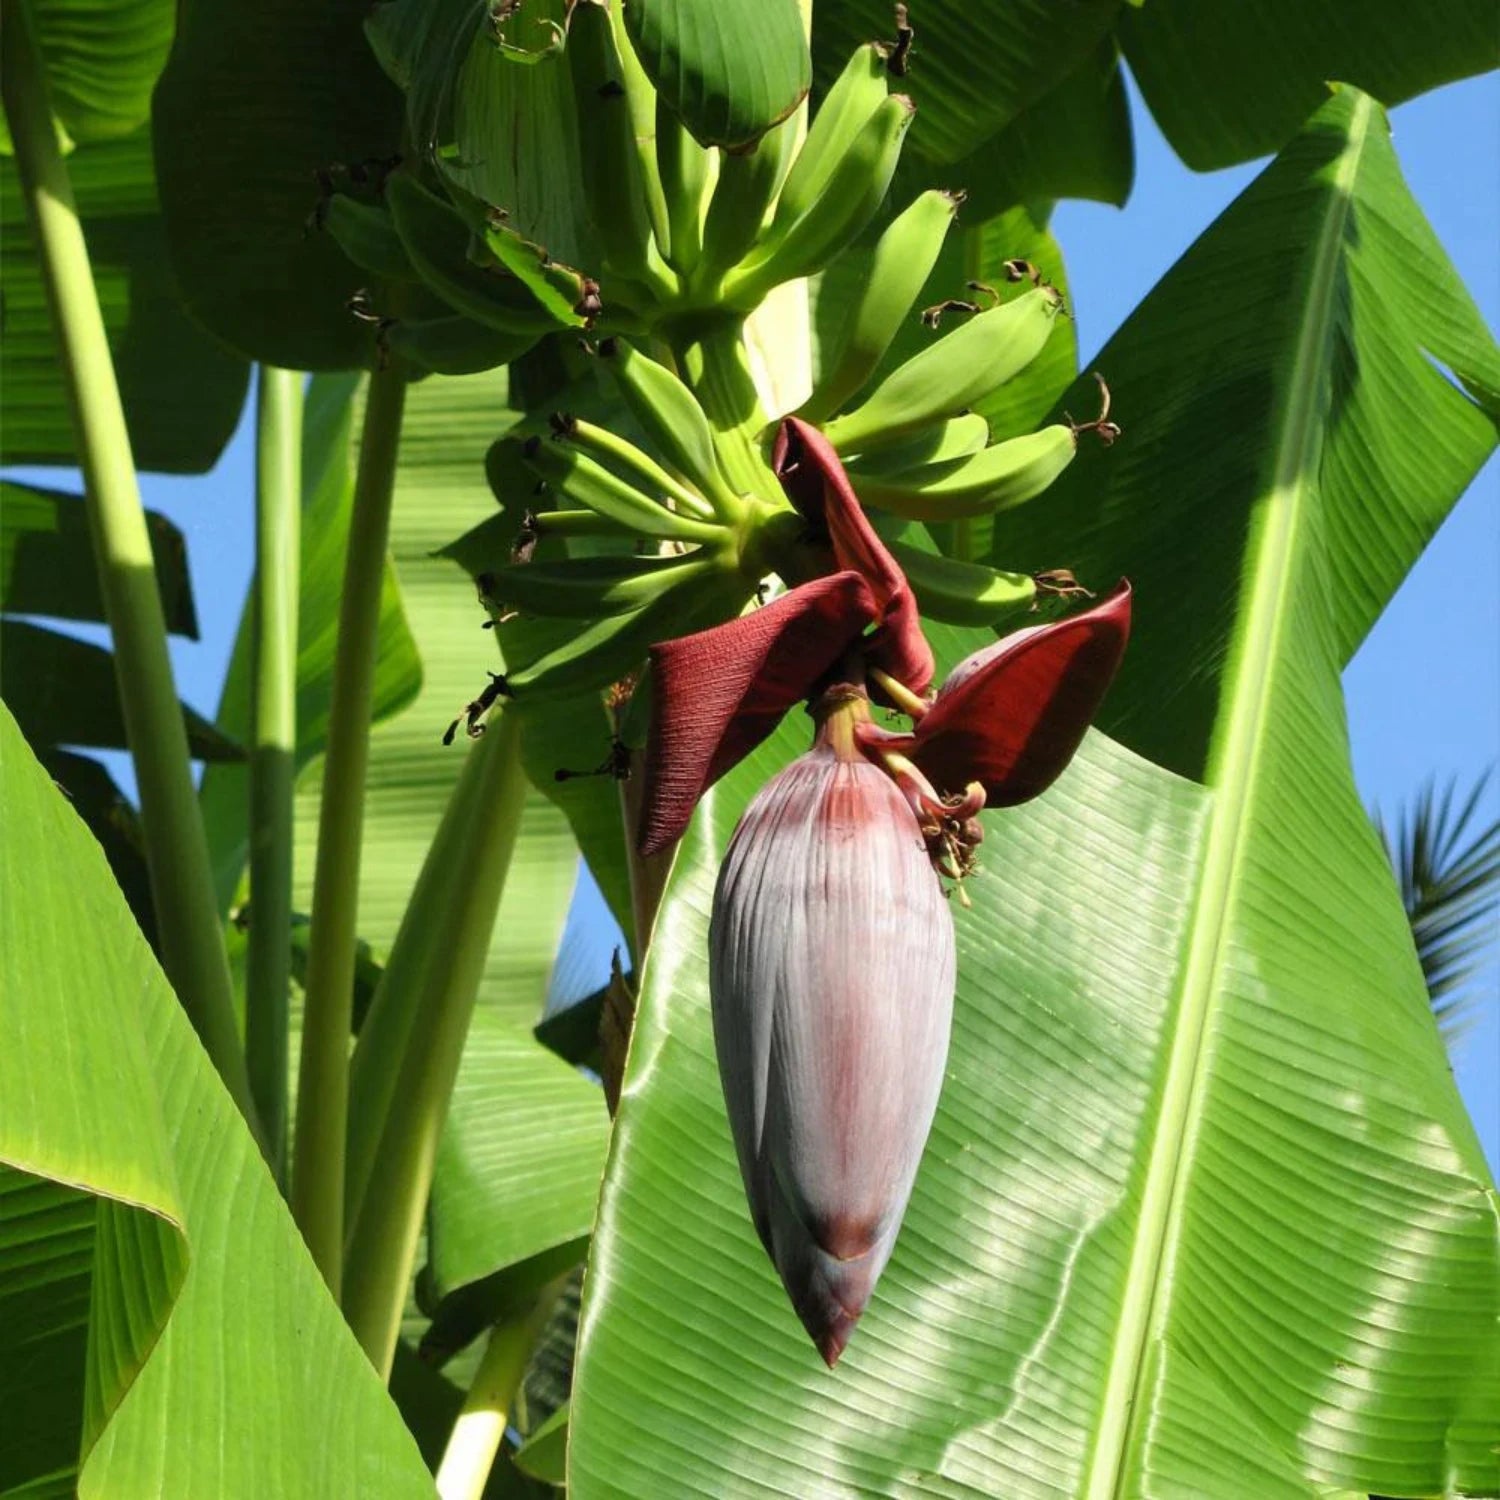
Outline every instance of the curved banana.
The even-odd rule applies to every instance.
[[[397,231],[412,265],[432,291],[455,311],[500,332],[539,334],[558,327],[557,320],[539,303],[524,283],[498,267],[487,269],[470,258],[471,231],[465,219],[452,205],[428,190],[407,172],[397,171],[386,180],[385,195]]]
[[[614,380],[632,414],[664,461],[709,500],[718,514],[732,520],[743,509],[737,495],[720,466],[710,424],[692,391],[678,376],[622,339],[609,339],[599,345],[602,366]]]
[[[702,248],[692,284],[695,294],[704,299],[714,296],[724,276],[750,252],[762,230],[782,182],[795,144],[795,121],[787,120],[762,136],[752,149],[741,153],[719,152],[719,173],[709,204],[703,230]]]
[[[392,281],[411,282],[420,280],[420,275],[410,260],[390,214],[383,206],[361,202],[343,194],[336,194],[327,200],[321,216],[322,225],[352,262],[361,268]]]
[[[631,612],[595,620],[558,647],[506,677],[505,689],[522,704],[559,693],[571,694],[606,686],[643,667],[651,644],[731,618],[749,596],[750,586],[719,559],[694,560],[683,565],[687,571],[675,581],[674,586]]]
[[[825,424],[824,433],[841,455],[899,442],[934,420],[960,412],[1023,370],[1041,352],[1063,303],[1056,289],[1043,284],[1014,300],[978,314],[901,365],[880,383],[860,407]]]
[[[656,92],[635,51],[624,16],[625,0],[609,0],[610,22],[632,125],[632,131],[639,162],[647,212],[659,250],[665,257],[671,244],[671,229],[666,194],[658,163],[656,135],[658,102]]]
[[[798,415],[815,424],[835,413],[868,382],[909,315],[936,260],[964,195],[931,189],[921,194],[888,226],[877,242],[872,261],[850,306],[819,381]]]
[[[784,233],[822,200],[837,170],[874,113],[888,95],[888,74],[885,54],[876,42],[857,47],[840,75],[823,98],[782,187],[771,229],[772,239]]]
[[[704,218],[713,167],[711,154],[696,141],[666,105],[658,97],[655,124],[656,163],[665,203],[669,238],[663,249],[667,259],[683,276],[690,276],[697,266],[702,251]]]
[[[640,282],[659,297],[670,293],[673,283],[656,241],[650,212],[642,156],[637,148],[635,122],[608,8],[598,0],[579,0],[570,13],[566,53],[574,86],[582,176],[595,231],[606,269],[624,278]]]
[[[968,412],[959,416],[932,422],[894,446],[879,448],[862,455],[858,461],[860,472],[873,476],[900,474],[927,466],[979,453],[989,445],[991,433],[988,421],[977,412]]]
[[[630,478],[643,489],[665,495],[678,510],[712,521],[715,513],[706,501],[642,450],[610,430],[580,418],[559,416],[552,419],[559,435],[608,464],[627,471]]]
[[[901,567],[916,596],[922,614],[945,623],[964,626],[984,626],[1017,609],[1031,606],[1035,599],[1038,587],[1031,575],[996,571],[983,565],[960,561],[895,540],[885,543]]]
[[[761,246],[724,280],[723,299],[728,305],[748,310],[754,307],[774,285],[818,271],[865,228],[878,210],[888,190],[916,107],[906,95],[890,95],[879,103],[826,180],[822,193],[807,210],[784,226],[780,209],[769,233],[762,237]]]
[[[545,248],[528,240],[518,232],[499,223],[490,222],[485,225],[482,235],[485,247],[497,262],[526,286],[540,306],[561,326],[589,326],[601,312],[597,284],[574,268],[552,260]]]
[[[1024,503],[1046,489],[1074,458],[1077,446],[1075,430],[1065,424],[1056,424],[993,446],[971,456],[891,474],[867,472],[856,463],[849,465],[850,478],[862,501],[908,519],[927,521],[952,521],[986,515]]]
[[[722,543],[725,533],[722,527],[678,514],[632,486],[591,457],[563,443],[534,437],[508,440],[519,443],[522,461],[533,474],[545,481],[553,491],[624,526],[638,535],[704,543]]]
[[[637,609],[696,574],[706,559],[693,553],[685,557],[600,556],[576,558],[554,563],[539,561],[505,566],[486,576],[486,591],[498,602],[535,615],[593,619],[624,614]]]
[[[384,327],[380,335],[388,348],[423,371],[448,375],[474,374],[509,363],[524,353],[541,337],[540,332],[522,333],[502,331],[477,322],[461,314],[435,318],[395,320]]]

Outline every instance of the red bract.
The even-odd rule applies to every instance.
[[[780,429],[773,459],[784,488],[817,537],[826,536],[836,571],[792,589],[777,601],[738,620],[652,647],[653,705],[639,841],[643,854],[657,853],[680,837],[702,792],[772,733],[786,711],[814,696],[852,651],[871,672],[884,673],[906,692],[898,705],[876,677],[868,684],[871,697],[892,706],[915,708],[929,689],[934,665],[906,579],[863,513],[836,453],[816,428],[790,417]],[[991,805],[1014,805],[1046,789],[1071,759],[1118,666],[1128,636],[1131,592],[1124,582],[1099,605],[1065,620],[1020,631],[973,655],[952,673],[909,737],[892,738],[886,749],[905,751],[941,793],[957,794],[977,780]]]

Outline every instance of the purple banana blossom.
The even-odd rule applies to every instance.
[[[776,468],[791,501],[829,545],[835,569],[741,619],[652,648],[654,698],[640,844],[649,853],[679,837],[701,792],[766,737],[795,702],[806,701],[817,726],[814,747],[771,780],[750,803],[733,836],[716,887],[710,931],[710,985],[717,1052],[729,1119],[754,1224],[805,1327],[830,1368],[839,1359],[893,1248],[938,1101],[946,1061],[955,979],[955,935],[943,880],[960,881],[973,870],[984,805],[1012,805],[1044,791],[1070,761],[1113,676],[1128,637],[1131,592],[1125,582],[1097,606],[1061,621],[1017,632],[970,656],[929,699],[933,664],[905,578],[867,521],[833,450],[813,427],[788,418],[777,441]],[[909,714],[913,729],[898,735],[871,722],[871,700]]]

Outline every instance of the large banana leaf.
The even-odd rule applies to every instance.
[[[0,756],[5,837],[0,844],[0,1291],[0,1391],[5,1397],[5,1441],[0,1444],[0,1487],[11,1493],[112,1497],[168,1494],[250,1497],[350,1494],[430,1496],[431,1484],[415,1445],[327,1294],[254,1144],[144,943],[96,847],[28,750],[9,714],[0,708]]]
[[[228,345],[268,362],[299,370],[362,367],[371,355],[370,329],[350,316],[346,303],[369,279],[317,225],[321,173],[348,185],[350,173],[377,176],[399,151],[402,100],[381,72],[361,32],[367,0],[273,0],[226,5],[209,0],[183,0],[171,53],[154,100],[153,123],[157,173],[172,265],[189,311]]]
[[[144,470],[199,473],[212,467],[236,427],[248,382],[248,364],[209,336],[187,313],[169,265],[153,170],[149,126],[125,137],[80,147],[68,157],[68,169],[84,231],[135,461]],[[0,433],[0,462],[74,465],[76,451],[65,383],[38,262],[27,234],[16,167],[8,158],[0,163],[0,223],[5,224],[5,337],[0,343],[0,382],[5,392],[5,420]]]
[[[148,119],[152,91],[173,37],[174,5],[171,0],[27,0],[46,72],[52,110],[72,142],[105,141],[128,133]],[[3,141],[9,152],[8,132]]]
[[[1433,87],[1500,66],[1500,28],[1489,0],[1450,0],[1440,8],[1414,7],[1401,0],[1340,0],[1262,0],[1251,6],[1235,0],[1149,0],[1148,4],[1122,6],[1118,34],[1129,66],[1164,134],[1187,164],[1200,171],[1245,161],[1281,145],[1316,106],[1328,79],[1345,79],[1393,106]]]
[[[821,1370],[753,1237],[728,1139],[709,1034],[704,953],[715,860],[745,799],[800,741],[793,728],[710,795],[683,848],[652,947],[591,1257],[571,1414],[573,1494],[901,1495],[1289,1497],[1494,1492],[1500,1452],[1500,1277],[1494,1189],[1446,1065],[1398,894],[1352,783],[1339,685],[1340,666],[1493,442],[1491,423],[1424,355],[1427,350],[1473,388],[1495,389],[1495,351],[1400,181],[1378,106],[1343,90],[1168,277],[1121,333],[1108,362],[1127,398],[1128,445],[1086,463],[996,542],[1009,561],[1024,544],[1104,578],[1126,570],[1136,582],[1139,628],[1109,721],[1207,783],[1197,786],[1097,736],[1041,802],[988,820],[973,912],[957,912],[960,978],[946,1091],[896,1254],[837,1373]]]

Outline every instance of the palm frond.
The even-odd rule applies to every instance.
[[[1460,801],[1456,778],[1442,787],[1430,780],[1410,805],[1401,811],[1393,833],[1377,811],[1373,818],[1399,882],[1435,1015],[1450,1046],[1461,1036],[1482,994],[1475,981],[1487,966],[1487,953],[1497,937],[1495,918],[1500,908],[1500,817],[1476,826],[1476,817],[1491,773],[1482,774]]]

